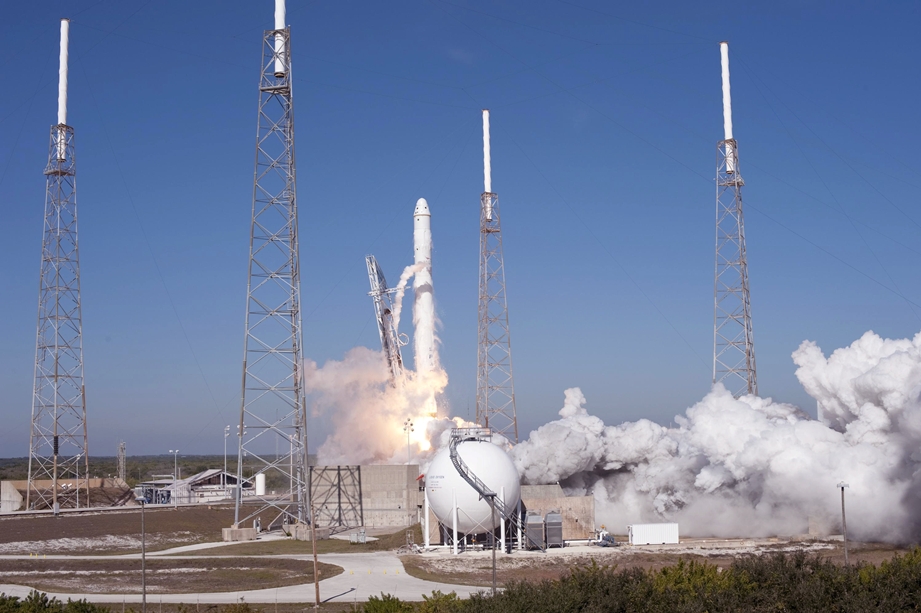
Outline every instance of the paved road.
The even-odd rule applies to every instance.
[[[320,561],[342,567],[344,572],[332,578],[320,580],[321,602],[365,602],[371,596],[387,593],[408,601],[418,601],[436,589],[446,593],[455,591],[461,598],[485,589],[480,587],[454,585],[421,580],[407,575],[400,559],[391,552],[325,554],[318,556]],[[194,602],[227,604],[244,600],[251,603],[313,603],[315,596],[314,583],[258,590],[212,593],[148,594],[148,603],[190,603]],[[84,599],[99,603],[141,602],[141,594],[104,594],[48,593],[60,599]],[[22,597],[26,597],[32,588],[9,584],[0,584],[0,593]],[[48,556],[47,559],[88,559],[122,558],[126,556]],[[29,559],[29,557],[4,555],[0,559]],[[310,559],[309,555],[271,556]],[[134,553],[130,557],[140,557]]]

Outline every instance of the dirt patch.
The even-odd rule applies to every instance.
[[[139,552],[141,547],[141,514],[139,509],[120,511],[21,517],[0,517],[0,554],[75,554],[98,555]],[[177,546],[222,540],[221,529],[232,524],[234,511],[232,506],[200,506],[202,507],[148,508],[145,512],[145,528],[148,550],[153,551]]]
[[[145,571],[148,594],[167,593],[220,592],[280,587],[314,582],[312,561],[260,559],[179,560],[166,558],[148,558]],[[26,560],[0,560],[0,581],[33,587],[42,591],[72,593],[138,593],[141,589],[141,563],[139,559],[125,560]],[[343,573],[342,567],[320,563],[320,578],[328,578]]]
[[[217,547],[186,552],[176,555],[191,556],[252,556],[275,555],[311,555],[313,551],[312,542],[297,541],[293,539],[272,539]],[[375,540],[362,544],[353,544],[343,539],[326,539],[317,541],[317,553],[359,553],[383,551],[394,551],[407,543],[406,532],[411,532],[412,541],[419,544],[422,540],[421,526],[417,524],[411,527],[401,529],[390,534],[378,535]]]

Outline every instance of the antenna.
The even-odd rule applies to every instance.
[[[48,162],[45,169],[46,187],[32,411],[26,509],[80,507],[80,476],[82,463],[85,488],[84,506],[89,506],[86,410],[83,367],[82,328],[75,174],[74,129],[67,125],[67,74],[69,31],[69,19],[61,19],[58,113],[58,124],[51,127]],[[76,488],[58,488],[62,480],[76,483]]]
[[[290,56],[290,29],[284,26],[284,1],[276,0],[276,29],[264,31],[259,88],[259,101],[246,312],[241,404],[238,437],[237,483],[234,527],[266,510],[277,514],[272,521],[307,522],[309,517],[308,461],[306,411],[302,375],[303,344],[300,305],[300,278],[296,194],[293,101]],[[268,495],[264,488],[253,488],[253,496],[247,496],[245,508],[242,496],[244,455],[255,477],[262,474],[275,491]]]
[[[489,110],[483,109],[484,172],[484,192],[481,196],[480,233],[480,270],[479,285],[476,423],[490,428],[514,443],[518,442],[517,420],[513,380],[506,289],[498,197],[491,190],[491,168],[489,122]]]
[[[745,394],[757,394],[757,380],[753,339],[750,296],[742,201],[742,187],[744,183],[739,170],[738,145],[732,134],[731,99],[730,93],[728,43],[720,42],[724,127],[724,139],[717,143],[716,228],[714,294],[714,338],[713,383],[723,382],[736,398]]]

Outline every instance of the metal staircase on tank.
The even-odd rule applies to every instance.
[[[547,552],[542,543],[536,542],[528,536],[526,528],[521,522],[515,510],[510,510],[485,483],[474,474],[459,455],[457,447],[460,442],[471,440],[483,441],[491,438],[490,428],[454,428],[451,432],[449,447],[449,452],[452,463],[459,474],[479,495],[481,499],[487,499],[494,510],[498,512],[501,518],[508,521],[513,529],[517,530],[521,534],[535,546],[545,553]]]

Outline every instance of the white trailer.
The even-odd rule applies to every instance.
[[[679,529],[677,523],[656,523],[654,524],[635,524],[627,526],[629,544],[634,545],[669,544],[679,544]]]

